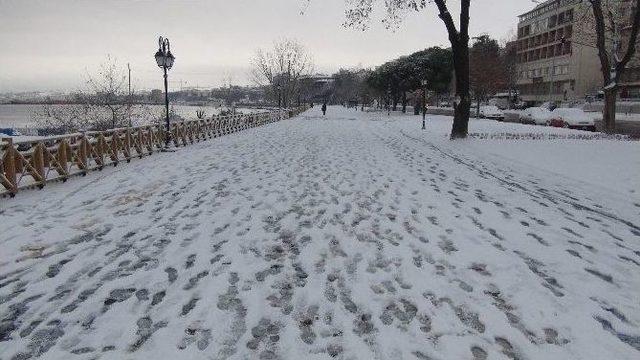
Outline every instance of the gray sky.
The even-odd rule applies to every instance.
[[[395,32],[385,29],[380,22],[383,0],[378,0],[378,12],[367,32],[343,28],[345,0],[292,0],[0,0],[0,92],[40,90],[70,90],[82,87],[87,72],[94,72],[98,64],[104,61],[109,53],[122,65],[131,64],[134,83],[139,88],[161,88],[160,70],[156,67],[153,56],[157,48],[157,38],[161,35],[170,38],[176,62],[170,73],[171,87],[179,87],[181,79],[184,86],[219,86],[225,74],[232,74],[235,84],[249,84],[247,73],[250,59],[257,48],[271,46],[273,41],[285,37],[297,39],[312,52],[318,72],[330,73],[341,67],[370,66],[434,45],[449,46],[446,33],[432,3],[420,13],[411,13]],[[498,39],[504,38],[516,27],[518,15],[536,5],[529,0],[473,0],[472,5],[471,36],[486,33]]]

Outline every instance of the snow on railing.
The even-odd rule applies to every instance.
[[[167,132],[164,125],[157,124],[115,129],[45,137],[31,140],[15,141],[11,138],[3,138],[0,145],[0,196],[14,196],[20,190],[30,188],[42,188],[48,183],[54,181],[64,181],[74,176],[83,176],[92,170],[100,170],[109,165],[115,166],[124,161],[129,162],[135,157],[141,158],[164,149]],[[170,139],[175,147],[186,146],[204,140],[263,125],[296,116],[308,108],[305,106],[292,109],[226,116],[215,116],[211,118],[170,123]]]

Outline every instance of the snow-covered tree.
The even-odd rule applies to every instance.
[[[480,103],[487,100],[488,98],[506,87],[507,83],[507,79],[506,69],[501,54],[501,49],[497,41],[491,38],[487,35],[483,35],[476,38],[470,50],[470,75],[471,89],[476,100],[477,104],[477,116],[479,115],[480,107]]]
[[[452,139],[467,137],[471,99],[470,94],[469,69],[469,16],[471,0],[460,0],[460,6],[459,19],[456,24],[450,8],[451,2],[443,0],[345,0],[347,5],[345,26],[366,28],[375,6],[378,2],[383,2],[387,15],[383,22],[389,27],[396,26],[409,11],[421,11],[434,3],[448,33],[453,55],[453,61],[455,72],[455,85],[456,98],[454,110],[454,119],[451,134]]]
[[[619,83],[626,70],[628,65],[635,56],[640,28],[640,0],[589,0],[593,13],[595,29],[595,42],[598,52],[604,83],[603,89],[604,95],[603,123],[605,132],[615,132],[616,103],[619,90]]]
[[[53,133],[68,133],[83,130],[104,130],[129,126],[132,118],[142,122],[154,121],[154,116],[148,107],[140,105],[134,105],[132,96],[134,91],[129,92],[126,74],[126,68],[120,65],[115,58],[108,56],[106,60],[101,64],[96,74],[87,74],[86,87],[77,91],[68,98],[65,105],[48,103],[44,105],[32,115],[39,127],[46,129]]]
[[[271,50],[258,49],[255,54],[251,62],[251,76],[253,81],[260,86],[267,86],[272,89],[271,93],[286,107],[291,104],[301,91],[302,79],[307,76],[312,74],[314,66],[312,58],[310,54],[303,45],[294,40],[289,39],[285,39],[278,42],[275,42]]]

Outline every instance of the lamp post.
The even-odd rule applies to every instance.
[[[170,44],[169,39],[165,38],[161,36],[158,41],[159,45],[158,51],[156,52],[155,57],[158,67],[162,68],[164,73],[165,101],[166,129],[165,144],[165,148],[169,149],[170,137],[171,137],[170,132],[169,106],[168,91],[168,71],[173,65],[175,58],[172,54],[170,50]]]
[[[422,129],[425,130],[426,128],[426,108],[427,110],[426,103],[426,95],[428,82],[426,79],[421,81],[423,97],[422,102]]]
[[[281,85],[279,84],[277,84],[276,87],[278,95],[278,108],[280,109],[282,104],[282,100]]]

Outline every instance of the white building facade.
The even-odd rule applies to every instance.
[[[597,50],[584,39],[577,23],[590,13],[586,2],[579,0],[548,0],[532,10],[519,16],[517,47],[518,60],[517,71],[517,84],[521,100],[530,104],[537,104],[549,101],[558,102],[584,100],[586,96],[596,95],[602,86],[602,78]]]

